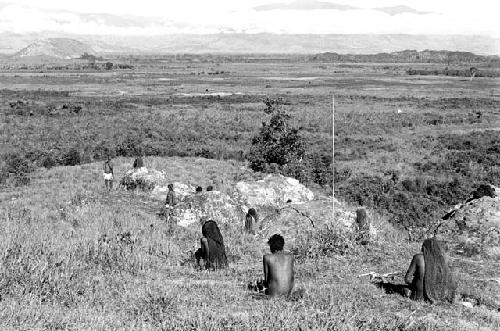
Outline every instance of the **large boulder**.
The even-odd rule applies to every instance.
[[[309,235],[310,232],[319,229],[325,225],[333,222],[333,205],[331,199],[318,200],[298,204],[287,204],[279,208],[261,210],[262,218],[255,226],[257,236],[265,241],[274,234],[280,234],[285,238],[286,244],[289,249],[295,247],[296,241],[302,237]],[[343,228],[348,229],[341,224]]]
[[[173,182],[172,184],[175,195],[178,202],[183,201],[186,197],[191,195],[195,193],[195,187],[193,186],[178,182]],[[168,191],[168,185],[166,186],[157,186],[152,190],[151,194],[154,199],[165,201]]]
[[[120,184],[124,186],[128,190],[138,189],[147,190],[153,190],[157,186],[161,185],[165,186],[169,184],[166,181],[166,177],[164,172],[153,169],[149,169],[145,167],[134,169],[127,171],[125,175],[121,178]]]
[[[494,192],[494,198],[490,195],[474,194],[465,203],[457,205],[446,214],[436,230],[436,234],[438,238],[446,242],[453,253],[470,256],[475,255],[480,255],[495,259],[500,259],[500,189],[493,186]]]
[[[280,206],[286,203],[292,203],[297,204],[307,202],[314,199],[314,193],[301,184],[296,179],[279,175],[267,175],[264,179],[256,181],[241,181],[236,184],[236,193],[243,204],[253,207],[260,206]]]
[[[226,194],[219,191],[211,191],[207,192],[202,192],[185,196],[183,200],[175,206],[173,213],[174,219],[179,226],[185,227],[196,224],[200,224],[200,219],[204,218],[208,219],[212,219],[221,224],[235,223],[243,225],[244,217],[247,211],[242,208],[238,201]]]

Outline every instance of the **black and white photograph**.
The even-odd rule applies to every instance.
[[[500,330],[500,1],[405,0],[0,0],[0,330],[346,330],[380,331]]]

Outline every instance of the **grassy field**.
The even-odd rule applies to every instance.
[[[451,260],[457,271],[460,295],[477,301],[479,305],[471,309],[456,305],[433,305],[415,302],[395,294],[389,294],[358,275],[372,271],[380,272],[405,271],[412,255],[419,250],[419,243],[410,243],[397,231],[368,246],[352,246],[343,252],[312,257],[296,254],[296,286],[306,289],[304,298],[297,301],[283,299],[269,300],[246,291],[248,281],[261,277],[261,257],[267,250],[264,238],[242,235],[241,230],[243,219],[222,229],[231,263],[227,270],[216,272],[197,271],[191,259],[201,232],[197,227],[177,229],[173,235],[169,235],[165,223],[154,215],[160,206],[145,193],[116,190],[106,194],[101,178],[100,163],[82,165],[35,171],[30,184],[19,188],[3,190],[0,194],[2,219],[0,247],[2,264],[0,283],[0,328],[5,329],[92,329],[97,330],[124,329],[261,330],[265,329],[306,330],[463,330],[494,329],[500,326],[498,307],[498,287],[487,280],[495,275],[500,266],[497,262],[481,266],[473,259]],[[230,184],[245,173],[241,163],[191,158],[148,158],[145,166],[168,169],[169,178],[200,183],[211,175]],[[115,171],[118,178],[131,166],[132,158],[116,159]],[[126,232],[131,234],[130,240],[121,239]]]
[[[413,254],[420,250],[419,231],[410,239],[405,229],[413,227],[422,232],[451,205],[462,201],[479,182],[499,183],[499,104],[498,79],[407,75],[408,68],[427,70],[442,69],[430,64],[350,64],[265,62],[243,63],[206,62],[132,61],[133,70],[91,71],[10,68],[0,72],[0,150],[2,155],[0,245],[0,328],[8,330],[114,329],[271,330],[491,330],[500,328],[500,290],[492,278],[498,277],[499,261],[483,261],[479,256],[450,258],[459,286],[458,299],[475,302],[475,308],[444,304],[430,305],[385,292],[360,274],[372,271],[382,273],[406,270]],[[353,209],[362,204],[386,226],[387,232],[369,246],[358,246],[325,230],[291,248],[296,255],[296,285],[305,289],[305,298],[295,301],[283,299],[269,300],[247,292],[246,283],[261,276],[262,254],[267,253],[266,238],[242,235],[240,220],[222,229],[231,263],[227,270],[212,273],[195,270],[191,256],[199,242],[200,228],[180,228],[170,236],[163,221],[155,215],[161,206],[146,193],[117,190],[106,194],[101,176],[101,161],[107,153],[115,154],[115,169],[118,179],[131,166],[134,155],[146,153],[146,166],[166,170],[168,179],[205,187],[221,180],[228,186],[242,179],[258,178],[262,175],[248,170],[244,158],[256,133],[267,116],[262,110],[264,97],[281,98],[307,142],[308,154],[332,159],[332,148],[335,141],[334,163],[319,165],[333,171],[335,196]],[[332,194],[332,185],[312,183],[305,183],[320,196]],[[328,247],[340,240],[345,245],[329,251]],[[17,181],[15,170],[19,170],[26,176]],[[332,97],[335,96],[335,122],[332,113]]]

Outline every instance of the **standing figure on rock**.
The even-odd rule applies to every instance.
[[[202,234],[203,236],[200,240],[201,247],[195,254],[197,261],[198,266],[202,258],[204,260],[206,269],[214,270],[227,267],[228,263],[223,239],[222,235],[215,221],[209,220],[202,225]]]
[[[105,184],[106,189],[111,192],[113,185],[113,165],[111,161],[111,156],[108,155],[106,160],[103,165],[103,173]]]
[[[257,214],[254,208],[250,208],[247,213],[245,217],[245,231],[250,234],[255,234],[255,230],[254,227],[258,220]]]
[[[167,227],[169,232],[172,232],[174,224],[173,223],[173,209],[177,202],[176,200],[175,193],[173,190],[173,184],[168,184],[168,192],[166,198],[165,207],[165,211]]]
[[[456,284],[454,281],[441,247],[439,243],[435,238],[425,240],[422,246],[422,253],[414,255],[409,268],[405,276],[405,282],[410,285],[411,294],[411,298],[415,300],[420,300],[425,299],[432,303],[440,301],[447,301],[452,303],[454,299],[456,288]]]

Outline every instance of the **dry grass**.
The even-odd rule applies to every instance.
[[[212,272],[197,271],[190,261],[190,255],[196,247],[201,230],[196,228],[178,229],[173,236],[168,235],[166,225],[153,214],[156,207],[146,194],[121,191],[105,192],[101,178],[100,163],[81,166],[57,168],[36,172],[29,186],[1,192],[0,257],[2,264],[0,283],[0,329],[64,330],[68,329],[117,330],[141,329],[190,330],[308,330],[458,330],[496,329],[500,326],[499,313],[491,308],[497,293],[487,286],[482,293],[483,305],[470,309],[459,306],[441,305],[433,306],[386,293],[356,275],[369,271],[386,272],[404,269],[418,246],[386,238],[365,248],[357,247],[347,255],[299,259],[296,268],[297,287],[305,288],[305,297],[299,301],[269,300],[246,292],[246,283],[261,276],[261,257],[265,250],[265,244],[241,233],[241,221],[222,229],[231,263],[227,270]],[[172,180],[212,185],[210,176],[230,183],[243,172],[241,165],[205,159],[145,158],[146,165],[165,169]],[[459,275],[462,292],[477,283],[493,265],[483,267],[477,275],[465,267]],[[132,159],[116,159],[115,168],[118,177],[130,167]]]

